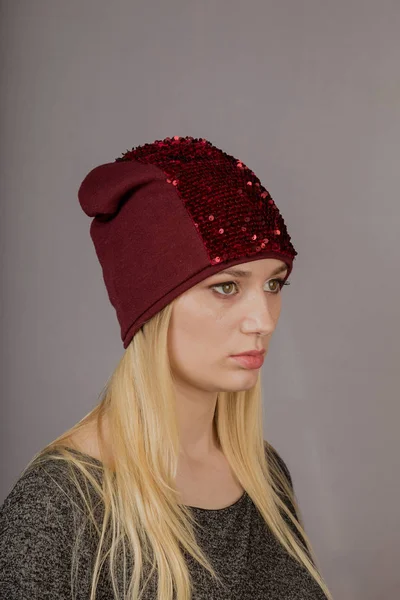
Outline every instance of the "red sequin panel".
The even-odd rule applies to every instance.
[[[241,161],[219,149],[204,139],[176,136],[140,146],[123,154],[117,161],[126,161],[133,160],[156,165],[165,173],[167,183],[175,186],[204,243],[212,264],[245,256],[252,256],[261,251],[268,250],[279,252],[293,259],[298,254],[293,246],[282,216],[269,193],[254,173]]]

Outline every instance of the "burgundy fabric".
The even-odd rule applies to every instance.
[[[257,177],[244,163],[215,147],[208,140],[177,136],[138,147],[127,152],[120,158],[92,169],[84,179],[77,194],[83,211],[92,218],[90,233],[103,274],[110,301],[116,311],[124,347],[128,346],[134,335],[147,321],[175,298],[204,279],[230,266],[264,258],[278,258],[288,265],[287,279],[292,271],[293,261],[297,253],[293,246],[284,221],[273,199]]]

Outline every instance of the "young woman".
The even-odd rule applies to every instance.
[[[92,218],[90,231],[110,300],[118,318],[125,352],[101,394],[99,403],[86,417],[39,452],[26,467],[2,506],[0,553],[0,597],[9,600],[44,599],[241,600],[321,600],[332,596],[323,580],[302,521],[288,468],[274,448],[263,438],[260,370],[281,311],[281,294],[296,255],[282,216],[267,190],[250,168],[205,140],[178,136],[138,147],[112,162],[92,169],[79,188],[80,207]]]

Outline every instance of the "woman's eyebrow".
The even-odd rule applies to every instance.
[[[232,269],[227,269],[219,272],[214,275],[217,275],[228,274],[232,276],[239,277],[251,277],[253,272],[240,269],[230,268]],[[288,266],[286,265],[282,265],[278,267],[271,273],[271,276],[276,275],[284,271],[288,270]]]

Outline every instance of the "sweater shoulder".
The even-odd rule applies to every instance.
[[[264,444],[267,460],[275,466],[277,466],[279,470],[283,473],[287,480],[292,490],[294,490],[293,485],[292,477],[288,467],[286,463],[282,457],[274,447],[268,442],[264,439]]]
[[[2,527],[15,520],[22,523],[34,522],[40,527],[48,527],[48,519],[44,516],[49,508],[61,510],[69,504],[68,499],[72,486],[68,477],[68,468],[66,464],[50,457],[45,457],[39,461],[35,460],[26,467],[16,481],[3,503],[0,510],[0,516]]]
[[[85,533],[85,519],[81,518],[84,514],[82,501],[71,476],[71,466],[66,461],[46,456],[29,463],[17,480],[0,508],[0,597],[12,600],[23,597],[53,598],[58,597],[70,597],[70,576],[72,564],[73,545],[78,528]]]

